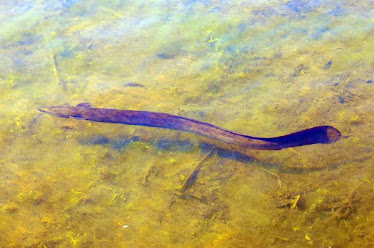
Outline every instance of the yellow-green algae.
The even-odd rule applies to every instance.
[[[12,1],[0,6],[0,117],[0,247],[370,247],[374,246],[373,169],[373,86],[374,51],[373,30],[373,3],[369,1],[303,1],[299,0],[249,1],[93,1]],[[206,139],[174,131],[89,122],[51,117],[37,112],[36,108],[41,105],[75,104],[89,102],[96,107],[143,110],[165,112],[202,120],[242,133],[257,136],[276,136],[317,125],[333,125],[342,131],[344,138],[335,144],[304,147],[275,151],[243,151],[248,157],[226,148],[205,161],[196,180],[182,195],[180,190],[187,177],[210,149]],[[132,81],[145,87],[126,87]]]

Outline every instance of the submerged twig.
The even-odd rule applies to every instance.
[[[66,85],[64,81],[62,80],[61,82],[59,75],[60,71],[59,73],[59,67],[57,59],[57,55],[55,54],[53,54],[52,58],[53,62],[52,65],[52,69],[55,79],[58,84],[58,85],[62,85],[63,88],[66,92]]]
[[[281,179],[280,181],[280,176],[275,173],[271,172],[268,170],[264,168],[263,169],[264,171],[270,175],[271,175],[277,178],[279,186],[282,186]]]
[[[184,182],[180,190],[181,193],[185,193],[185,191],[193,185],[197,179],[198,174],[201,169],[203,164],[205,160],[209,157],[215,152],[215,154],[217,154],[214,150],[216,149],[212,148],[209,153],[206,154],[203,158],[192,171],[185,181]]]

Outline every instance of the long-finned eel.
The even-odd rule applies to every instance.
[[[215,126],[211,124],[171,114],[145,111],[123,110],[99,108],[91,108],[90,103],[82,103],[75,106],[53,106],[39,107],[39,111],[60,117],[67,118],[71,117],[82,120],[110,123],[118,123],[128,125],[134,125],[163,128],[183,131],[192,133],[227,143],[228,144],[245,148],[267,150],[278,150],[291,147],[301,146],[315,144],[325,144],[338,141],[341,137],[340,131],[331,126],[319,126],[282,136],[270,138],[254,137],[240,134]]]

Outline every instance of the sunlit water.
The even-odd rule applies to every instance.
[[[136,1],[21,0],[0,2],[0,247],[374,247],[373,169],[374,121],[374,77],[374,1],[320,1],[283,0],[265,1]],[[243,134],[264,137],[278,136],[319,125],[331,125],[343,132],[343,139],[333,144],[307,146],[276,151],[234,150],[196,135],[161,129],[92,122],[54,117],[38,112],[37,108],[42,105],[75,105],[87,101],[95,107],[153,111],[175,114],[207,122]],[[186,185],[186,180],[196,167],[213,150],[212,155],[205,159],[195,181]]]

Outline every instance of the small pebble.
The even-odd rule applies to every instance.
[[[324,67],[323,69],[326,70],[330,68],[332,64],[332,58]]]
[[[165,60],[169,59],[173,59],[176,55],[172,53],[160,53],[156,54],[157,57],[161,59],[167,59]]]
[[[143,87],[144,89],[145,86],[141,84],[135,82],[132,82],[125,84],[125,87]]]

